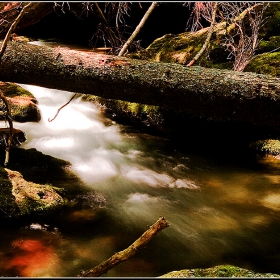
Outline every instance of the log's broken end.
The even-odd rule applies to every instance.
[[[166,219],[164,218],[166,217],[160,217],[158,220],[152,227],[157,227],[158,229],[158,231],[163,229],[169,227],[170,225]]]

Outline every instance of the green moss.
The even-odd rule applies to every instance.
[[[36,103],[36,99],[31,93],[20,86],[16,84],[9,82],[0,82],[0,87],[6,97],[10,98],[10,104],[12,117],[14,121],[22,122],[31,121],[39,121],[41,118],[40,111],[34,103]],[[6,117],[6,107],[1,99],[0,102],[0,107],[2,111],[0,113],[0,120],[4,120]]]
[[[17,205],[14,200],[14,198],[12,194],[12,186],[11,182],[8,177],[8,175],[5,169],[1,166],[0,167],[0,217],[8,217],[13,215],[19,212],[19,209]]]
[[[280,52],[276,52],[272,53],[264,53],[257,56],[250,62],[244,70],[246,72],[254,72],[260,74],[269,74],[278,77],[280,77]]]
[[[107,99],[96,96],[83,95],[81,100],[92,102],[104,108],[104,113],[108,113],[108,111],[113,112],[114,117],[121,123],[132,123],[135,125],[141,125],[141,126],[160,129],[164,121],[163,111],[162,107],[143,104],[135,103],[119,100]]]
[[[1,83],[1,89],[6,97],[14,97],[18,96],[35,98],[32,93],[31,93],[27,90],[16,84],[11,82],[4,82],[6,83]]]
[[[270,2],[268,8],[265,10],[263,18],[266,19],[266,24],[261,28],[260,33],[260,37],[266,40],[270,37],[280,35],[280,3],[276,2]]]
[[[171,63],[177,63],[185,65],[191,61],[203,46],[207,35],[207,30],[202,30],[197,32],[187,32],[175,35],[169,34],[157,39],[149,46],[144,50],[128,55],[131,58],[146,59]],[[211,42],[206,50],[196,63],[196,65],[204,67],[213,68],[232,69],[232,63],[227,58],[229,53],[224,48],[220,46],[220,41],[222,36],[219,32],[222,30],[218,29],[213,33]]]
[[[183,277],[181,278],[194,277],[247,277],[252,277],[256,278],[279,277],[280,275],[268,273],[256,273],[250,270],[245,269],[238,267],[230,265],[221,265],[210,268],[202,269],[201,268],[193,269],[189,269],[177,271],[174,271],[161,276],[158,278],[176,278]]]

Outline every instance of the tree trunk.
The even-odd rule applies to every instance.
[[[158,106],[185,112],[205,118],[238,121],[280,129],[280,79],[275,77],[247,72],[235,72],[230,70],[210,69],[197,66],[187,67],[177,64],[139,60],[90,52],[76,51],[61,47],[52,48],[14,42],[10,42],[0,62],[0,80],[28,84],[57,89],[100,96],[109,99],[116,99]]]

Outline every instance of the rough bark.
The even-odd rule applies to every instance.
[[[116,253],[111,257],[97,266],[92,269],[85,271],[83,271],[77,276],[82,277],[96,277],[100,276],[108,271],[120,263],[132,257],[139,251],[146,246],[149,241],[159,232],[169,226],[169,224],[165,218],[164,217],[160,217],[156,223],[149,227],[150,228],[146,231],[134,242],[129,247],[122,251]]]
[[[90,52],[76,51],[58,47],[52,48],[14,42],[10,42],[0,62],[0,80],[29,84],[75,92],[95,95],[110,99],[116,99],[159,106],[185,112],[206,118],[239,121],[280,129],[280,79],[269,75],[264,75],[247,72],[236,72],[228,70],[210,69],[197,66],[187,67],[177,64],[139,60]]]

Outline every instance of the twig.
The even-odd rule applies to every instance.
[[[6,112],[6,117],[8,121],[10,129],[9,136],[8,140],[6,144],[6,152],[4,166],[6,166],[7,165],[9,161],[10,149],[12,143],[13,137],[13,124],[11,115],[11,111],[9,103],[4,94],[1,89],[0,92],[0,97],[3,101],[6,107],[7,113]]]
[[[150,15],[154,9],[157,5],[157,2],[152,2],[151,6],[149,8],[145,14],[136,28],[129,38],[123,46],[121,50],[118,55],[118,56],[122,56],[134,39],[140,31],[141,29],[144,25],[147,19]]]
[[[169,224],[164,217],[160,217],[156,223],[149,227],[149,229],[142,234],[139,238],[126,249],[122,251],[116,253],[111,257],[97,266],[92,269],[85,271],[81,271],[79,275],[76,277],[97,277],[105,273],[109,270],[116,266],[118,264],[124,261],[133,256],[149,242],[155,234],[167,227],[169,226]]]
[[[75,93],[70,99],[69,101],[59,108],[56,114],[53,119],[48,118],[48,121],[51,122],[56,118],[60,111],[60,110],[66,106],[73,100],[77,93]]]
[[[215,2],[215,3],[212,14],[212,19],[210,29],[208,33],[205,41],[201,49],[195,56],[188,64],[187,66],[192,66],[200,57],[203,53],[207,47],[209,43],[214,29],[216,13],[218,5],[218,2]]]

